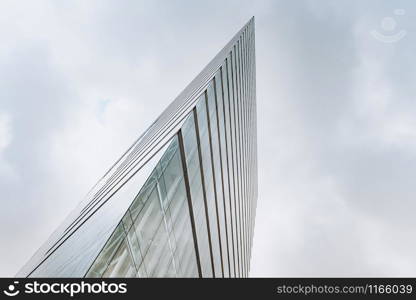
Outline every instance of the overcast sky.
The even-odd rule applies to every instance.
[[[108,168],[252,16],[256,16],[259,194],[250,276],[416,276],[416,268],[416,115],[415,2],[410,1],[210,1],[0,1],[0,276],[13,276],[60,223]]]

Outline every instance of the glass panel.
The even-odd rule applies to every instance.
[[[245,228],[246,266],[246,277],[248,274],[250,263],[250,248],[249,244],[251,239],[250,233],[249,222],[249,199],[250,201],[249,192],[249,163],[250,165],[249,156],[249,149],[248,142],[249,144],[248,125],[248,112],[249,114],[247,103],[248,105],[248,76],[249,71],[247,63],[248,61],[248,53],[247,49],[248,45],[248,34],[246,30],[244,33],[243,39],[242,56],[243,54],[242,67],[243,73],[242,71],[243,86],[244,96],[242,104],[243,110],[243,123],[244,131],[243,129],[244,152],[244,158],[243,162],[244,166],[244,177],[245,215]]]
[[[163,208],[166,210],[175,195],[183,177],[181,172],[182,172],[181,164],[179,154],[177,150],[169,163],[163,174],[163,178],[166,188],[166,193],[167,195],[166,200],[163,204]]]
[[[130,228],[133,223],[131,216],[129,211],[127,211],[122,219],[122,222],[124,226],[125,231],[127,232]]]
[[[144,263],[142,263],[139,268],[137,273],[136,277],[143,278],[147,278],[148,276],[147,271],[146,271]]]
[[[192,231],[183,175],[182,165],[177,143],[175,141],[175,151],[170,161],[165,170],[163,176],[167,189],[168,206],[165,210],[165,223],[169,232],[169,238],[168,245],[174,256],[169,263],[169,267],[166,271],[165,276],[172,277],[172,272],[174,269],[178,277],[198,277],[196,262],[197,264],[193,240]],[[195,273],[185,274],[185,270],[181,266],[187,264],[194,266]],[[188,257],[189,261],[184,261],[183,254],[185,251],[189,253]]]
[[[170,216],[173,224],[173,238],[176,242],[175,253],[175,260],[179,275],[183,277],[187,276],[185,267],[189,262],[186,260],[190,260],[192,264],[196,266],[196,258],[194,248],[191,224],[186,196],[185,187],[183,180],[181,180],[177,191],[169,209]],[[194,274],[188,274],[188,276],[195,277],[199,276],[196,268]]]
[[[125,240],[122,242],[103,275],[103,277],[133,277],[136,275],[137,271],[135,268],[133,261],[128,248],[127,244]]]
[[[218,119],[217,121],[219,137],[218,146],[219,152],[219,162],[217,159],[215,162],[217,173],[220,173],[221,177],[217,180],[219,181],[217,191],[218,196],[217,200],[219,221],[221,237],[221,244],[222,254],[224,273],[224,277],[229,277],[229,261],[227,233],[227,223],[226,210],[228,206],[225,205],[226,199],[229,200],[228,185],[226,158],[226,148],[224,126],[224,121],[223,96],[222,67],[215,76],[217,101],[216,103],[217,111],[216,116]]]
[[[255,106],[250,97],[254,97],[254,71],[249,47],[252,42],[251,32],[244,32],[207,88],[197,101],[196,108],[190,114],[182,128],[185,155],[198,249],[203,277],[240,277],[248,274],[255,203],[248,201],[257,194],[256,186],[251,183],[257,179],[253,166],[256,162],[255,151]],[[178,142],[175,137],[152,173],[135,198],[111,237],[88,272],[87,276],[116,276],[185,277],[198,275],[189,208],[183,175],[181,156],[178,149]]]
[[[131,227],[127,235],[129,246],[131,250],[133,259],[137,269],[141,265],[142,261],[142,252],[141,252],[137,236],[135,232],[135,228],[133,227]]]
[[[86,277],[101,277],[106,269],[112,257],[122,242],[125,236],[123,225],[120,223],[116,228],[110,238],[106,243],[103,249],[100,253],[87,273]]]
[[[199,162],[197,144],[197,139],[193,114],[191,114],[185,122],[183,128],[182,127],[183,132],[184,148],[190,183],[190,190],[194,214],[195,228],[196,233],[201,266],[202,276],[205,277],[213,277],[212,270],[208,234],[203,195],[200,166]]]
[[[141,190],[124,216],[121,222],[97,258],[87,275],[89,277],[114,276],[161,277],[197,277],[196,259],[189,212],[185,190],[181,160],[178,149],[177,137],[175,137]],[[182,244],[178,248],[175,235],[179,237]],[[128,233],[126,238],[125,229]],[[181,264],[185,268],[180,268]]]
[[[230,101],[231,108],[232,122],[234,125],[234,130],[232,133],[234,137],[233,142],[234,161],[235,175],[234,179],[235,187],[235,208],[236,230],[237,260],[236,258],[238,273],[238,277],[242,277],[241,270],[241,260],[242,256],[241,247],[241,231],[240,208],[240,188],[239,181],[240,177],[239,170],[239,139],[238,137],[239,127],[237,115],[237,104],[239,100],[238,89],[237,75],[236,62],[236,45],[232,52],[231,61],[231,65],[233,88],[234,94],[233,101]]]
[[[236,49],[235,65],[236,75],[236,79],[238,94],[238,100],[235,105],[236,106],[235,115],[236,113],[237,127],[236,137],[237,141],[238,172],[239,194],[239,222],[240,252],[240,264],[241,276],[245,276],[245,256],[244,239],[245,235],[244,226],[244,208],[243,185],[243,176],[242,161],[243,157],[242,148],[242,122],[241,118],[242,96],[241,73],[241,40],[237,42]]]
[[[231,204],[233,203],[232,176],[231,163],[232,165],[231,156],[231,139],[230,130],[229,107],[229,93],[230,95],[228,80],[228,59],[223,66],[222,70],[223,72],[223,91],[224,89],[223,97],[223,110],[220,117],[223,121],[219,129],[223,128],[221,135],[221,140],[223,143],[222,151],[224,159],[223,167],[224,180],[225,202],[224,200],[225,208],[225,213],[227,221],[227,232],[228,236],[227,240],[228,244],[228,249],[230,272],[230,277],[235,277],[234,257],[233,226],[232,208]]]
[[[194,255],[191,249],[193,249],[194,245],[193,244],[193,240],[189,240],[185,246],[184,244],[184,249],[187,250],[183,253],[183,257],[180,259],[184,262],[181,266],[181,268],[183,273],[183,277],[197,277],[198,275],[197,265],[193,262],[192,257],[193,259]]]
[[[168,241],[167,242],[168,237],[167,233],[162,223],[160,225],[155,235],[152,236],[152,240],[148,251],[144,257],[144,261],[145,265],[150,277],[158,276],[158,270],[155,268],[160,267],[158,265],[161,260],[163,255],[170,254],[165,252],[163,248],[167,247]]]
[[[243,41],[241,50],[242,56],[241,64],[242,76],[243,97],[242,100],[242,135],[243,157],[242,161],[243,173],[243,181],[244,211],[244,230],[245,264],[245,276],[248,276],[249,259],[249,249],[248,244],[249,240],[248,217],[248,177],[248,170],[247,143],[248,139],[247,134],[247,86],[246,78],[247,80],[246,57],[247,53],[246,52],[246,33],[244,33],[242,41]]]
[[[177,272],[175,268],[175,265],[174,260],[170,260],[172,261],[170,262],[168,267],[164,275],[164,277],[169,278],[171,278],[178,277],[176,276]]]
[[[141,248],[143,251],[143,255],[146,255],[155,234],[162,221],[163,216],[160,210],[159,199],[157,189],[155,188],[147,201],[146,205],[138,217],[135,223],[136,234],[137,234]]]
[[[248,193],[249,189],[248,184],[249,184],[248,175],[249,177],[248,170],[249,166],[248,147],[249,136],[248,135],[248,112],[247,105],[248,99],[247,78],[248,74],[247,63],[247,40],[248,42],[247,32],[244,32],[242,39],[241,54],[242,57],[241,62],[242,84],[243,88],[242,109],[242,134],[243,156],[242,164],[243,168],[243,184],[244,206],[244,227],[245,245],[244,243],[245,251],[245,275],[248,276],[248,272],[250,263],[250,250],[249,243],[250,239],[249,220],[249,197]]]
[[[136,197],[133,202],[130,208],[131,216],[134,222],[147,200],[150,194],[153,190],[156,184],[155,175],[156,174],[152,173],[147,181],[140,191],[140,192]]]
[[[171,248],[169,247],[169,243],[166,243],[163,248],[157,262],[157,265],[154,272],[153,277],[174,277],[176,276],[176,269],[172,255]],[[172,275],[173,272],[173,276]]]
[[[204,177],[209,222],[209,226],[214,265],[215,277],[222,277],[221,251],[220,246],[220,235],[218,229],[217,210],[215,188],[216,179],[212,171],[212,166],[209,122],[208,124],[207,104],[206,99],[202,98],[196,107],[199,128],[202,160],[202,166]],[[213,84],[212,81],[208,87],[207,94],[209,102],[215,101],[213,90]]]
[[[234,97],[235,97],[233,80],[231,64],[231,55],[227,61],[227,74],[228,78],[229,98],[226,114],[227,126],[227,139],[229,142],[229,159],[230,181],[231,196],[230,207],[231,212],[232,232],[233,254],[234,273],[234,277],[239,277],[238,266],[238,256],[237,233],[237,224],[236,215],[237,215],[235,206],[236,200],[236,186],[235,179],[237,175],[235,168],[235,134],[234,136],[235,124],[233,111],[233,107]]]

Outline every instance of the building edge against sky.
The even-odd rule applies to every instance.
[[[231,40],[106,173],[19,272],[18,277],[247,277],[249,273],[257,197],[257,154],[255,44],[254,16]]]

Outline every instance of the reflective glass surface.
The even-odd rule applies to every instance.
[[[203,174],[200,163],[200,156],[198,148],[197,134],[194,114],[191,114],[185,123],[182,129],[183,133],[183,140],[189,179],[190,191],[192,203],[199,254],[202,274],[203,277],[212,277],[213,275],[210,244],[210,239],[208,234],[209,230],[207,220],[207,213],[205,205],[204,186],[203,188],[202,178]]]
[[[218,131],[218,144],[215,146],[213,142],[213,149],[217,148],[219,151],[217,157],[215,160],[215,167],[218,179],[217,182],[217,192],[218,198],[217,202],[218,206],[219,224],[221,234],[222,256],[224,271],[224,277],[230,277],[229,248],[228,232],[231,227],[227,227],[228,225],[229,215],[227,218],[227,211],[229,211],[228,198],[229,200],[228,183],[228,173],[226,161],[227,152],[226,151],[224,115],[223,98],[222,67],[217,73],[215,77],[216,103],[216,117],[217,123],[216,127]],[[213,105],[209,106],[213,108]]]
[[[197,277],[195,252],[193,247],[189,213],[186,203],[186,199],[182,167],[178,147],[178,141],[176,137],[171,143],[152,173],[136,197],[111,236],[90,268],[86,276],[91,277]]]
[[[218,225],[218,216],[216,186],[217,178],[215,178],[215,173],[212,169],[213,165],[212,157],[211,136],[211,130],[212,126],[210,126],[208,117],[207,106],[207,96],[210,102],[212,95],[211,91],[213,86],[211,84],[208,89],[210,91],[202,97],[196,107],[198,123],[200,146],[201,152],[203,173],[205,188],[206,198],[208,213],[209,225],[213,258],[215,277],[222,277],[223,275],[222,268],[220,236]]]
[[[108,171],[60,228],[34,256],[18,275],[36,277],[217,277],[244,277],[249,275],[257,192],[257,156],[255,78],[254,21],[251,20],[145,132]]]

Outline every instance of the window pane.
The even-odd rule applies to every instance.
[[[119,248],[112,259],[106,271],[104,272],[103,277],[134,277],[137,272],[136,270],[127,245],[124,239]]]
[[[233,200],[232,183],[231,184],[232,176],[232,172],[229,172],[231,165],[231,140],[230,131],[229,108],[229,87],[228,80],[229,82],[227,67],[228,69],[228,61],[222,66],[223,76],[223,105],[219,108],[220,119],[222,119],[220,131],[222,127],[221,135],[222,147],[221,146],[223,161],[224,187],[225,197],[224,203],[225,207],[225,213],[227,221],[227,232],[228,236],[227,240],[228,244],[229,266],[230,277],[235,277],[234,268],[234,255],[233,232],[233,219],[231,214],[232,210],[231,204]]]
[[[215,175],[212,170],[211,148],[210,139],[210,133],[208,120],[207,105],[206,99],[202,98],[196,107],[197,111],[200,138],[202,161],[202,166],[204,178],[208,213],[210,234],[211,238],[211,243],[213,254],[215,277],[222,277],[221,253],[220,246],[220,236],[218,230],[218,226],[215,189],[214,184],[216,180]],[[208,88],[208,101],[210,102],[215,101],[213,91],[213,84],[212,81]]]
[[[106,269],[110,261],[114,254],[117,250],[119,246],[122,242],[125,236],[123,225],[120,223],[116,228],[110,238],[106,243],[103,249],[98,256],[91,267],[86,276],[89,277],[101,277]]]
[[[191,114],[184,124],[183,129],[184,148],[190,183],[190,191],[194,213],[195,229],[196,233],[201,266],[202,276],[205,277],[213,277],[212,271],[208,235],[204,203],[201,177],[201,173],[198,155],[196,130],[195,129],[195,121],[193,115]]]
[[[216,85],[216,96],[217,94],[216,102],[217,112],[216,117],[218,118],[217,123],[219,138],[218,143],[219,155],[218,153],[219,159],[215,160],[214,164],[216,169],[219,174],[216,178],[219,177],[217,187],[218,185],[217,192],[218,196],[217,200],[221,240],[222,255],[224,271],[224,277],[229,277],[229,260],[227,234],[227,220],[225,212],[228,206],[225,205],[228,199],[228,183],[226,159],[226,148],[224,126],[224,120],[223,97],[222,68],[217,73],[215,77]]]
[[[147,270],[150,277],[153,277],[157,275],[157,271],[156,268],[159,262],[162,257],[162,253],[166,255],[163,251],[168,243],[168,237],[167,233],[163,224],[160,224],[156,233],[152,237],[149,249],[144,257],[144,262]]]
[[[235,123],[233,116],[233,102],[235,97],[231,63],[231,56],[229,56],[227,60],[227,72],[228,84],[229,98],[227,102],[226,109],[227,135],[227,139],[229,142],[229,152],[228,156],[229,164],[229,170],[231,170],[229,174],[230,186],[230,191],[231,195],[230,200],[230,218],[232,226],[233,268],[234,268],[233,273],[234,277],[238,277],[238,267],[237,236],[236,232],[237,228],[235,201],[236,201],[236,189],[235,178],[236,174],[234,156],[235,158],[235,139],[234,135]]]
[[[153,238],[156,232],[162,221],[162,214],[160,208],[158,193],[156,188],[154,188],[145,206],[142,210],[135,223],[135,228],[143,254],[146,255]]]
[[[139,268],[142,262],[142,252],[140,248],[139,243],[137,236],[135,232],[135,228],[133,227],[131,227],[127,235],[128,241],[132,254],[133,259],[137,268]]]
[[[236,234],[235,238],[236,246],[236,263],[237,273],[238,277],[241,277],[241,242],[240,205],[239,174],[239,165],[238,160],[239,156],[238,149],[238,121],[236,113],[237,108],[236,107],[239,99],[238,90],[237,79],[236,60],[236,56],[235,45],[231,56],[231,70],[233,91],[233,101],[230,100],[231,114],[231,123],[233,124],[232,137],[234,170],[235,174],[234,178],[235,200],[234,214],[236,222]]]

